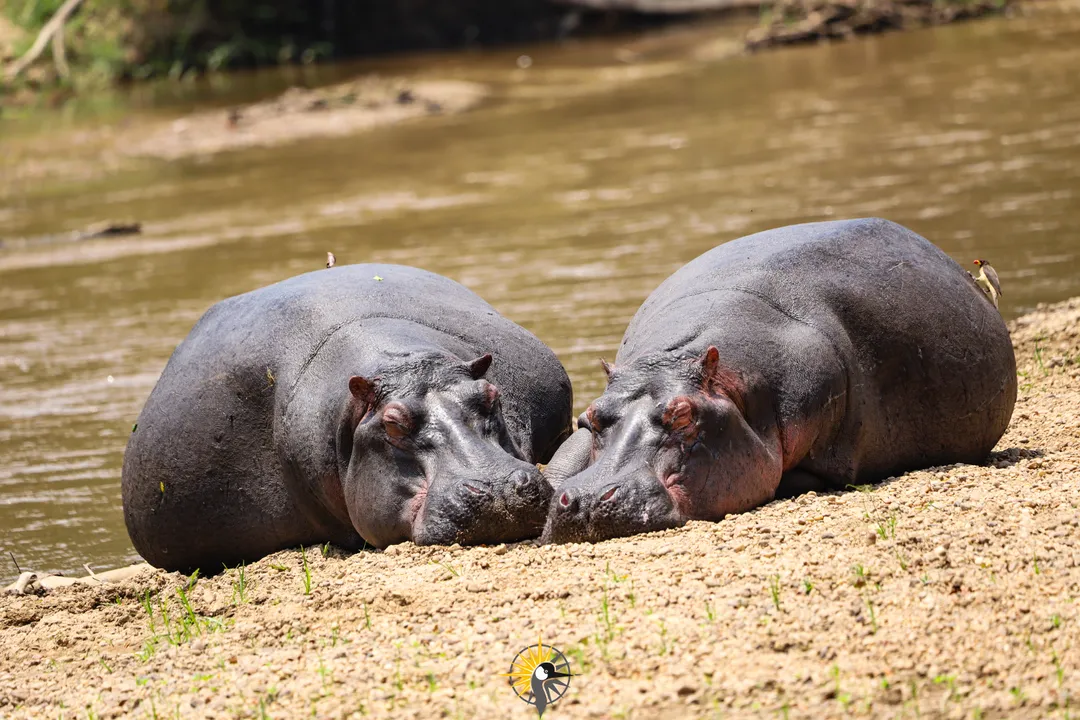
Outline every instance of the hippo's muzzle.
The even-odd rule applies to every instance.
[[[535,466],[520,461],[514,469],[494,475],[494,479],[456,476],[445,478],[429,490],[413,523],[413,541],[418,545],[479,544],[509,542],[536,537],[543,527],[552,491],[550,486]]]
[[[594,466],[566,481],[555,494],[550,507],[542,539],[544,543],[589,542],[681,526],[685,521],[667,490],[654,473],[645,465],[635,471],[611,475]]]

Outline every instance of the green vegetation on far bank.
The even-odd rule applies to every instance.
[[[590,19],[607,15],[594,11],[580,12],[551,0],[453,0],[387,0],[375,2],[272,0],[83,0],[64,26],[64,43],[74,85],[99,85],[122,79],[172,76],[231,68],[298,63],[401,51],[543,40],[589,30]],[[12,60],[23,55],[65,0],[9,0],[0,6],[0,64],[9,69]],[[39,87],[54,84],[58,77],[48,49],[19,80],[24,86]],[[5,23],[19,35],[5,52]]]
[[[42,45],[36,61],[15,72],[17,62],[31,47],[68,0],[9,0],[0,7],[0,92],[38,89],[66,85],[76,89],[106,86],[120,80],[167,76],[172,78],[235,67],[299,63],[408,50],[535,41],[655,25],[702,14],[751,9],[760,12],[761,24],[747,36],[747,49],[825,39],[840,39],[854,34],[949,22],[1003,9],[1010,0],[702,0],[680,14],[657,0],[645,8],[631,3],[600,11],[591,0],[453,0],[385,0],[375,3],[292,0],[79,0],[58,34],[62,42]]]
[[[277,62],[312,61],[332,55],[333,43],[318,39],[318,32],[313,27],[313,13],[304,2],[246,2],[235,0],[211,3],[207,0],[85,0],[64,25],[64,42],[75,85],[102,85],[121,79],[135,79],[166,75],[177,77],[193,70],[216,70],[235,65],[264,65]],[[12,57],[20,57],[28,50],[43,27],[63,4],[64,0],[8,0],[3,9],[7,22],[22,32],[8,50]],[[33,86],[46,85],[58,80],[48,52],[29,70],[22,81]]]

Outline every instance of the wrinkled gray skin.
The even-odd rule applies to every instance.
[[[142,411],[125,455],[122,479],[125,520],[134,546],[150,564],[171,570],[211,572],[288,547],[327,542],[353,549],[411,540],[419,544],[492,543],[535,537],[541,531],[552,489],[534,465],[546,461],[571,430],[572,395],[569,380],[556,356],[532,334],[506,319],[471,291],[448,279],[417,269],[391,265],[351,265],[313,272],[218,303],[208,311],[174,353]]]
[[[714,520],[764,504],[777,496],[871,482],[912,469],[957,462],[982,463],[1007,428],[1017,393],[1015,358],[1005,323],[962,267],[926,240],[894,223],[877,218],[790,226],[756,234],[719,246],[683,267],[653,292],[633,318],[625,334],[605,391],[578,420],[579,429],[560,449],[545,471],[556,489],[543,537],[548,542],[592,541],[677,526],[691,519]]]

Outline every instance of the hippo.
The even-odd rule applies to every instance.
[[[224,300],[211,307],[175,350],[141,412],[127,446],[121,471],[124,518],[135,549],[151,565],[169,570],[212,572],[286,548],[326,542],[351,550],[412,541],[418,544],[485,544],[535,538],[542,530],[552,490],[536,465],[546,463],[572,430],[572,390],[564,367],[546,345],[457,282],[420,269],[395,265],[355,264],[322,269]]]
[[[579,416],[577,429],[545,469],[555,490],[542,542],[593,541],[680,526],[689,520],[718,520],[797,493],[871,483],[910,470],[945,464],[983,462],[1008,426],[1017,395],[1014,351],[1004,321],[963,268],[923,237],[893,222],[874,218],[793,225],[758,233],[718,246],[679,269],[647,298],[626,329],[613,365],[603,362],[608,381],[605,391]]]

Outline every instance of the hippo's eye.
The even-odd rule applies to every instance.
[[[596,415],[595,408],[591,406],[579,416],[578,422],[579,428],[584,428],[595,434],[601,430],[601,425]]]
[[[401,439],[411,434],[413,429],[413,424],[412,419],[407,409],[403,406],[397,403],[390,403],[383,411],[382,418],[385,431],[392,439]]]
[[[663,424],[672,432],[688,432],[696,425],[695,408],[693,402],[685,396],[679,396],[670,401],[663,414],[662,419]]]
[[[490,411],[497,406],[500,396],[500,391],[495,385],[488,383],[485,388],[482,400],[484,409]]]

